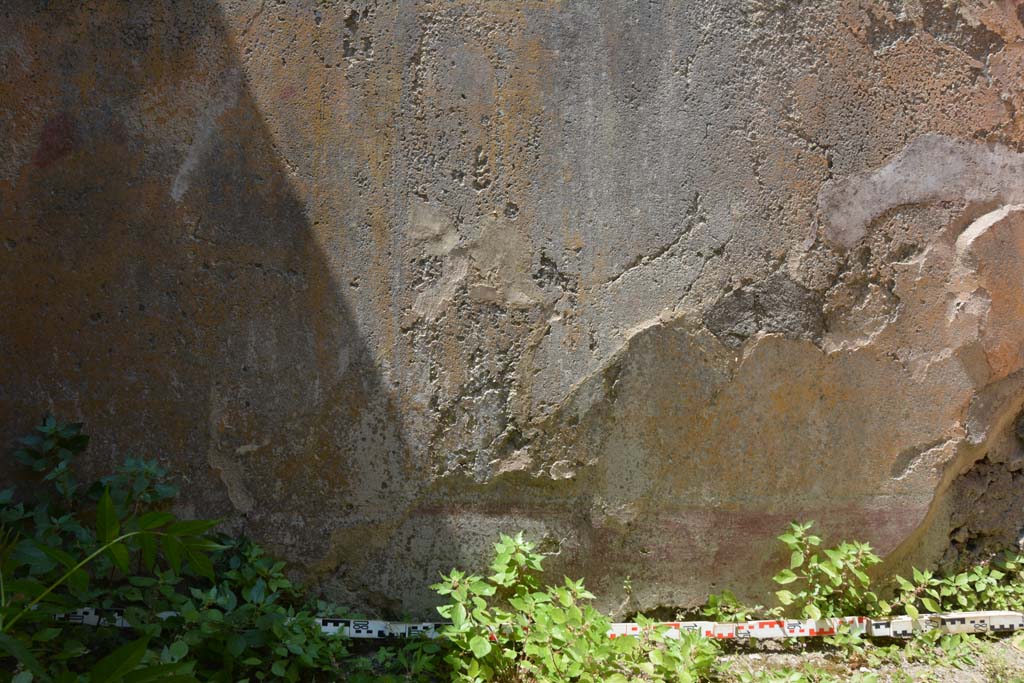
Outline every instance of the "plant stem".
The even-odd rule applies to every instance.
[[[73,574],[112,546],[128,538],[145,533],[150,533],[156,535],[163,535],[162,533],[145,530],[139,530],[124,534],[108,542],[71,568],[59,579],[17,613],[11,621],[0,628],[0,633],[4,633],[10,630],[19,619],[50,593],[66,581]]]

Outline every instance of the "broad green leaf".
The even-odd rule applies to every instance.
[[[5,652],[24,665],[30,671],[41,678],[45,679],[46,673],[43,668],[27,647],[19,640],[10,635],[4,633],[0,633],[0,652]]]
[[[177,640],[168,647],[168,652],[175,661],[180,660],[186,656],[188,652],[188,644],[181,640]]]
[[[70,555],[62,550],[51,547],[38,541],[34,541],[35,546],[43,553],[52,559],[58,562],[69,569],[76,565],[78,561]],[[88,588],[89,576],[83,569],[78,569],[69,576],[68,583],[76,590],[80,592],[84,591]]]
[[[820,610],[817,606],[812,604],[809,604],[804,607],[804,612],[809,618],[817,620],[822,618],[822,614]]]
[[[12,581],[7,581],[6,588],[8,595],[24,594],[28,598],[36,598],[46,590],[46,586],[40,582],[34,579],[17,579]]]
[[[465,623],[467,614],[465,606],[460,603],[453,607],[451,614],[452,625],[457,629],[461,629]]]
[[[260,577],[251,587],[243,592],[243,596],[248,602],[256,604],[262,603],[266,596],[266,582]]]
[[[791,554],[790,565],[790,569],[794,569],[800,567],[804,562],[804,556],[802,552],[797,550]]]
[[[137,667],[145,654],[148,643],[148,638],[142,638],[123,645],[99,661],[90,672],[90,683],[111,683],[122,680],[124,676]]]
[[[39,550],[65,567],[70,568],[76,565],[78,561],[65,551],[50,546],[37,540],[31,541]]]
[[[908,592],[912,592],[916,589],[913,584],[902,576],[896,575],[895,578],[899,586],[903,591]]]
[[[62,629],[50,627],[49,628],[45,628],[37,632],[32,636],[32,640],[36,642],[47,642],[55,638],[62,633]]]
[[[784,605],[790,605],[793,601],[795,597],[790,591],[786,590],[781,590],[776,592],[776,595],[779,601]]]
[[[42,550],[42,546],[31,539],[26,539],[19,542],[11,553],[10,559],[14,567],[25,565],[29,567],[30,573],[35,575],[48,573],[60,564]]]
[[[143,564],[148,572],[152,572],[155,564],[157,548],[157,544],[156,537],[149,533],[145,533],[136,537],[140,548]]]
[[[130,570],[129,564],[130,558],[127,547],[122,543],[116,543],[109,547],[107,551],[116,567],[123,573],[127,574]]]
[[[233,657],[239,657],[246,648],[246,639],[237,634],[233,634],[228,639],[226,643],[226,651]]]
[[[117,537],[119,529],[119,523],[111,496],[109,488],[106,488],[98,503],[96,513],[96,527],[97,537],[101,544],[105,544]]]
[[[475,657],[482,658],[488,655],[491,651],[491,645],[488,640],[480,636],[474,636],[470,641],[470,647]]]
[[[212,581],[214,580],[214,573],[212,564],[209,558],[203,552],[199,551],[188,545],[184,545],[184,549],[189,561],[189,566],[199,575]]]
[[[165,525],[175,519],[174,515],[167,512],[159,511],[151,511],[140,516],[136,521],[138,528],[142,530],[148,530],[157,528]]]
[[[184,548],[180,540],[173,536],[165,535],[161,537],[161,545],[165,556],[169,564],[176,574],[180,574],[181,568],[182,555]]]
[[[631,654],[639,645],[638,639],[632,636],[620,636],[612,641],[612,649],[619,654]]]
[[[931,598],[926,597],[922,597],[921,601],[924,607],[931,613],[937,613],[941,611],[937,603]]]
[[[916,607],[912,604],[908,603],[905,607],[905,611],[906,615],[912,618],[916,618],[919,616],[919,612]]]
[[[783,585],[788,584],[798,579],[796,574],[790,569],[784,569],[777,574],[773,579],[775,582]]]

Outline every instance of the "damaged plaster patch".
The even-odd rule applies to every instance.
[[[238,461],[221,452],[219,435],[223,428],[223,418],[224,408],[216,386],[211,386],[209,393],[209,405],[208,440],[207,461],[210,466],[217,474],[226,488],[229,498],[236,511],[246,514],[254,508],[254,501],[245,484],[245,473]]]
[[[980,321],[980,343],[991,373],[987,380],[997,380],[1014,372],[1020,367],[1024,349],[1024,303],[1020,295],[1020,283],[1024,281],[1024,205],[1016,204],[1002,207],[983,216],[972,223],[957,239],[952,277],[956,287],[964,295],[985,301],[988,305],[987,313]]]
[[[851,350],[872,344],[887,327],[896,320],[899,301],[892,292],[876,283],[868,282],[862,299],[847,307],[839,308],[829,303],[825,310],[825,325],[828,333],[822,338],[822,348],[827,351]]]
[[[825,183],[818,195],[818,206],[824,220],[824,237],[831,243],[850,249],[864,237],[870,224],[889,210],[898,206],[940,201],[949,201],[1017,203],[1024,201],[1024,155],[1000,145],[968,142],[929,133],[918,137],[884,166],[868,174]]]
[[[943,440],[922,447],[915,447],[902,451],[893,462],[891,469],[892,478],[896,481],[901,481],[910,476],[923,473],[924,469],[930,467],[935,471],[954,459],[961,440],[960,436],[956,438]]]
[[[818,342],[824,330],[821,296],[800,285],[784,274],[776,273],[765,280],[734,291],[722,297],[705,315],[705,326],[725,344],[736,349],[747,339],[759,332],[779,333],[791,338],[803,338]]]
[[[1021,418],[1019,414],[1014,421],[1006,424],[983,457],[954,481],[949,496],[953,506],[949,522],[949,546],[943,560],[944,565],[955,566],[983,558],[988,553],[1001,551],[1014,545],[1024,550],[1024,446],[1021,439]]]
[[[1006,218],[1011,214],[1024,210],[1024,204],[1015,204],[1001,207],[979,218],[966,229],[958,238],[956,242],[956,249],[959,261],[974,255],[970,253],[978,238],[999,222]],[[976,261],[970,266],[977,267]]]
[[[412,307],[415,314],[432,322],[437,319],[455,295],[458,288],[465,279],[468,271],[468,257],[464,249],[458,247],[460,237],[453,223],[434,207],[416,202],[411,211],[408,230],[409,237],[417,244],[426,258],[440,259],[442,272],[437,280],[418,293],[417,297]]]
[[[502,302],[513,307],[529,307],[543,300],[545,296],[531,277],[532,247],[528,240],[513,226],[504,220],[493,217],[483,219],[479,237],[469,249],[475,276],[474,281],[470,286],[470,295],[474,300],[486,302]]]
[[[421,250],[420,258],[440,260],[440,274],[418,294],[412,308],[417,315],[429,321],[436,320],[451,302],[464,284],[472,301],[494,303],[516,308],[528,308],[545,300],[545,295],[532,277],[532,244],[506,219],[490,216],[482,218],[478,225],[479,233],[474,239],[464,239],[450,220],[434,207],[417,203],[410,212],[408,234]]]

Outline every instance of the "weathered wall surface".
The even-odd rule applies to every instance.
[[[426,612],[437,570],[479,561],[498,532],[524,529],[554,551],[553,566],[579,574],[617,606],[624,576],[633,575],[633,607],[692,604],[724,586],[748,592],[776,566],[773,537],[789,519],[815,519],[828,535],[871,540],[893,563],[949,561],[1016,538],[1024,522],[1024,500],[1014,484],[1024,464],[1016,420],[1024,399],[1024,14],[1011,0],[929,1],[523,2],[89,2],[66,7],[16,0],[0,8],[0,284],[0,434],[7,442],[47,409],[86,421],[95,441],[88,466],[98,470],[128,453],[160,458],[185,481],[184,512],[222,516],[320,577],[335,595],[372,609]]]

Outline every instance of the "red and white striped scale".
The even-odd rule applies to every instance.
[[[872,619],[860,616],[811,620],[782,619],[727,623],[704,621],[665,622],[653,625],[665,629],[669,637],[685,632],[696,632],[707,638],[726,640],[771,639],[817,637],[836,635],[840,629],[848,633],[873,637],[910,637],[916,632],[939,630],[946,633],[1005,633],[1024,629],[1024,614],[1012,611],[977,611],[934,614],[923,614],[916,618],[898,616],[887,619]],[[338,633],[353,639],[407,638],[421,636],[436,637],[440,628],[447,624],[439,622],[416,623],[317,617],[323,632]],[[63,614],[61,621],[93,626],[103,625],[128,628],[131,624],[123,617],[123,610],[86,608]],[[644,627],[634,623],[614,623],[608,633],[610,638],[640,634]],[[172,611],[158,614],[161,619],[176,616]]]

